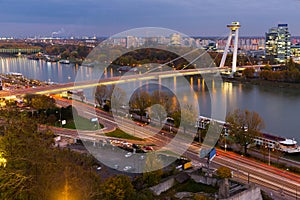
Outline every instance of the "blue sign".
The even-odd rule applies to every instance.
[[[216,155],[216,148],[214,148],[210,151],[209,155],[209,159],[211,162]]]

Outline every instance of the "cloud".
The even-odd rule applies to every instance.
[[[93,26],[103,34],[122,31],[131,28],[146,26],[158,26],[175,29],[179,31],[187,32],[187,34],[195,34],[199,33],[216,34],[226,31],[225,25],[233,20],[240,20],[243,24],[243,29],[249,33],[262,33],[278,21],[286,21],[287,23],[296,24],[297,15],[300,5],[298,0],[289,0],[285,1],[279,0],[212,0],[127,0],[43,0],[0,0],[0,22],[4,23],[27,24],[45,24],[54,25],[58,28],[51,30],[60,30],[61,27],[71,26],[82,27]],[[66,28],[64,32],[69,32]],[[266,27],[260,27],[261,24]]]
[[[52,32],[51,36],[52,34],[52,36],[57,35],[59,35],[65,33],[65,32],[64,28],[61,28],[60,30]]]

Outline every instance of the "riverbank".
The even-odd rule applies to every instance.
[[[261,86],[271,87],[282,88],[289,88],[300,89],[300,83],[292,83],[284,82],[272,81],[264,80],[256,78],[252,78],[236,77],[234,78],[222,77],[225,82],[239,83],[256,85]]]
[[[49,85],[49,83],[40,81],[39,80],[31,79],[28,78],[23,76],[23,74],[15,72],[9,72],[5,73],[0,73],[0,77],[2,82],[2,89],[5,90],[26,89],[25,88],[44,86]]]

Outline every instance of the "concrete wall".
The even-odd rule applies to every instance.
[[[204,184],[214,186],[214,187],[218,186],[218,179],[210,177],[203,176],[192,174],[190,175],[191,177],[195,182]]]
[[[261,191],[259,187],[253,186],[255,187],[250,187],[249,189],[239,193],[231,197],[225,199],[228,200],[244,200],[242,199],[249,200],[262,200],[262,198]],[[224,198],[223,200],[225,200]]]
[[[176,178],[171,178],[155,186],[151,187],[150,188],[150,189],[154,194],[158,196],[159,195],[163,192],[167,191],[168,190],[174,186],[176,182],[175,179]]]
[[[229,195],[228,180],[224,182],[224,179],[223,181],[216,178],[202,176],[194,174],[190,174],[190,176],[195,182],[213,186],[216,187],[220,186],[221,184],[225,185],[223,193],[221,190],[222,195],[221,196],[219,192],[220,199],[225,200],[262,200],[262,198],[260,188],[254,185],[249,185],[247,189],[233,196],[229,197],[228,198]],[[157,196],[173,187],[176,183],[176,182],[175,178],[171,178],[157,185],[150,188],[149,189]]]

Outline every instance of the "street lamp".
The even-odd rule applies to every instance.
[[[268,155],[269,159],[268,164],[270,167],[270,148],[268,146],[269,157]]]
[[[284,196],[284,185],[282,184],[281,192],[281,196]],[[281,174],[283,175],[290,170],[289,169],[288,167],[285,171],[284,169],[284,172]]]
[[[59,117],[60,127],[62,127],[61,114],[61,108],[60,110],[55,112],[58,114],[59,111]]]
[[[270,154],[271,148],[269,146],[265,146],[265,148],[268,148],[268,164],[270,167],[270,161],[271,157]],[[274,151],[274,149],[271,150]]]
[[[224,127],[224,133],[225,145],[224,143],[225,153],[227,149],[227,141],[228,131],[227,127]]]
[[[267,146],[265,146],[265,149],[269,148],[268,149],[268,164],[270,167],[270,148]]]
[[[3,166],[1,167],[6,167],[7,161],[4,157],[2,152],[1,154],[0,152],[0,167]]]

